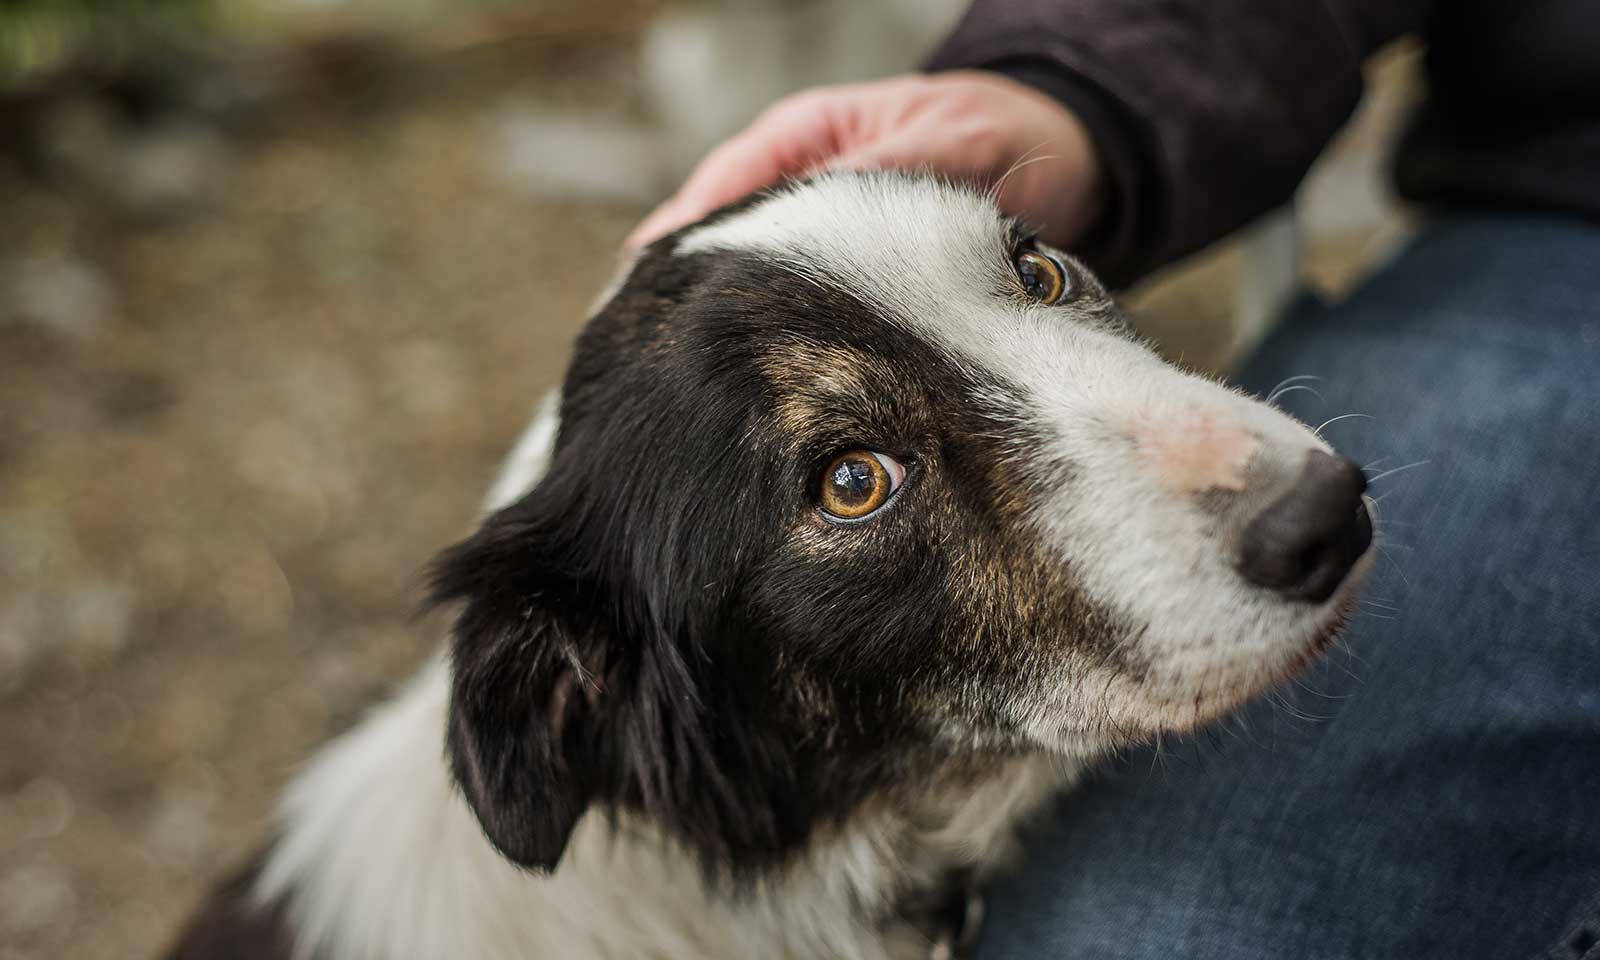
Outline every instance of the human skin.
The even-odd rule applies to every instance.
[[[1069,248],[1093,226],[1107,204],[1104,171],[1085,127],[1074,114],[1049,96],[1004,76],[981,71],[953,71],[929,75],[912,74],[867,83],[809,89],[776,102],[742,131],[706,155],[677,192],[641,222],[625,243],[634,250],[760,188],[824,169],[921,169],[997,191],[998,206],[1036,226],[1045,241]]]

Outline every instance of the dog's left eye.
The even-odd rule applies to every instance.
[[[872,451],[856,450],[839,455],[830,462],[821,477],[820,501],[822,509],[828,516],[843,520],[859,520],[880,509],[905,480],[905,467],[893,457]]]
[[[1044,305],[1054,304],[1061,300],[1068,287],[1066,273],[1062,266],[1052,258],[1035,249],[1024,249],[1017,254],[1014,261],[1019,280],[1027,296]]]

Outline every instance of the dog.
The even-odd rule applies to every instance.
[[[1031,812],[1111,752],[1217,718],[1311,663],[1340,631],[1373,549],[1362,472],[1276,408],[1158,359],[1089,271],[969,188],[911,174],[832,174],[779,187],[716,213],[638,252],[581,332],[559,400],[547,401],[510,457],[478,529],[433,566],[432,601],[456,610],[448,647],[397,697],[324,751],[288,790],[276,835],[262,856],[207,903],[173,956],[345,960],[567,958],[918,958],[958,956],[972,942],[982,887],[1015,853],[1015,833]]]

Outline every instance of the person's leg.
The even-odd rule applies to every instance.
[[[1444,220],[1347,302],[1331,309],[1304,307],[1268,341],[1241,379],[1262,394],[1294,376],[1279,402],[1312,425],[1348,412],[1370,415],[1331,423],[1324,432],[1345,454],[1370,465],[1384,552],[1345,644],[1305,679],[1197,740],[1135,754],[1065,801],[1033,843],[1020,873],[992,892],[979,960],[1067,957],[1199,960],[1582,956],[1589,939],[1567,925],[1600,895],[1600,228],[1569,221],[1486,217]]]

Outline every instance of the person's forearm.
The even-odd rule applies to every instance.
[[[1103,222],[1085,238],[1081,252],[1113,283],[1121,284],[1212,241],[1288,199],[1318,153],[1350,114],[1361,93],[1363,60],[1386,41],[1420,25],[1432,0],[977,0],[960,25],[930,61],[930,69],[977,67],[997,70],[1053,95],[1078,112],[1100,149],[1111,194]]]

